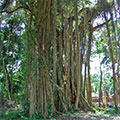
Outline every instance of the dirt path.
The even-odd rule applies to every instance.
[[[66,115],[61,117],[59,120],[62,120],[60,119],[65,120],[120,120],[120,114],[110,115],[112,114],[108,114],[96,113],[97,114],[90,113],[86,113],[81,111],[75,114],[76,115],[68,116]]]

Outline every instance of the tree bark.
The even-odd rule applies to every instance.
[[[108,40],[109,50],[112,63],[112,67],[113,77],[113,82],[114,94],[114,98],[115,110],[118,111],[117,97],[117,93],[116,82],[117,80],[116,79],[115,66],[115,62],[113,54],[113,50],[112,49],[113,47],[112,46],[110,34],[110,31],[107,18],[106,14],[104,11],[104,16],[106,21],[106,25]]]
[[[89,41],[88,45],[87,58],[88,72],[88,92],[87,99],[89,104],[92,105],[92,94],[91,81],[90,68],[90,60],[91,52],[91,48],[92,38],[93,32],[91,28],[92,28],[92,24],[90,27],[89,33],[90,31],[89,36]]]
[[[101,90],[102,86],[102,66],[101,61],[100,64],[100,81],[99,94],[99,107],[101,107],[102,97],[102,88]],[[100,57],[101,58],[99,54],[99,61],[100,61]]]
[[[74,2],[75,8],[74,6],[75,10],[75,38],[77,45],[77,55],[76,60],[77,58],[76,62],[77,66],[77,72],[78,70],[77,77],[78,75],[76,82],[76,95],[75,106],[76,110],[78,108],[80,93],[80,42],[78,38],[78,13],[77,15],[78,11],[78,7],[77,9],[78,1],[79,0],[75,0],[75,4]]]

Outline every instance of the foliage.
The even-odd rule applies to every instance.
[[[28,119],[24,114],[24,112],[20,111],[13,111],[9,110],[11,111],[0,111],[0,118],[1,120],[6,119],[15,119],[28,120]]]
[[[110,93],[113,94],[113,87],[112,86],[113,82],[111,78],[111,74],[106,72],[107,73],[104,73],[103,79],[103,83],[102,88],[103,86],[105,90],[108,91],[110,90]],[[92,84],[93,92],[95,93],[99,93],[99,88],[100,76],[98,74],[94,74],[93,76],[92,74]]]

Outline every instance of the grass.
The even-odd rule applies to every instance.
[[[24,112],[20,111],[12,111],[6,110],[8,111],[0,111],[0,120],[28,120],[27,116],[26,118]]]
[[[104,113],[107,114],[115,115],[120,114],[120,108],[117,112],[114,108],[105,108]]]

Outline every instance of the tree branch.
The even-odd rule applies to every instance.
[[[104,23],[103,23],[92,28],[93,32],[94,31],[99,28],[103,27],[106,23],[105,21]],[[110,20],[109,18],[108,23]]]

